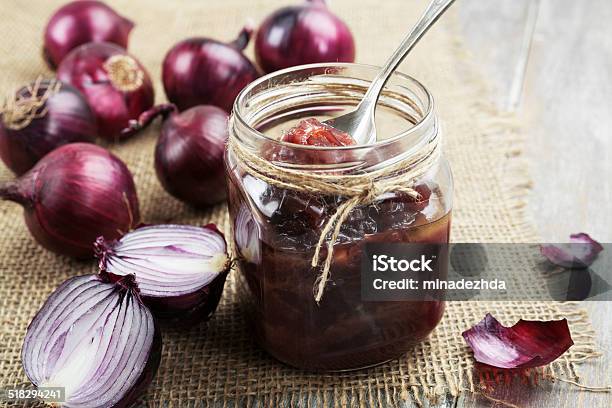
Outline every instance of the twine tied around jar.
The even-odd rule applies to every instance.
[[[284,167],[270,162],[254,151],[241,145],[231,131],[226,148],[241,162],[241,167],[246,173],[275,187],[307,193],[342,196],[347,198],[336,209],[326,222],[320,234],[311,263],[313,268],[319,266],[322,247],[327,244],[327,253],[319,275],[316,279],[313,291],[315,301],[320,304],[327,282],[329,281],[335,243],[339,236],[343,224],[352,210],[360,206],[370,204],[383,194],[392,192],[405,194],[415,199],[420,199],[420,194],[412,187],[438,159],[440,155],[438,137],[433,137],[416,152],[386,166],[372,171],[365,171],[353,174],[335,174],[331,172],[309,172]]]

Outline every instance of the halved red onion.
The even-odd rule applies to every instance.
[[[602,245],[585,233],[570,234],[570,242],[563,244],[549,244],[540,246],[540,253],[544,256],[552,263],[565,268],[586,268],[591,265],[598,255],[604,249]]]
[[[153,378],[159,365],[161,353],[161,336],[151,313],[141,302],[133,276],[126,276],[114,283],[104,280],[101,276],[88,275],[69,278],[53,292],[36,315],[27,330],[22,351],[22,363],[27,376],[36,387],[65,387],[65,406],[94,408],[101,407],[128,407],[142,394]]]
[[[502,325],[491,315],[487,314],[483,320],[469,330],[463,332],[462,336],[473,351],[476,361],[491,366],[501,368],[531,368],[545,365],[555,360],[571,347],[573,343],[566,319],[547,321],[535,321],[519,320],[513,327],[506,327]]]
[[[206,320],[214,313],[219,302],[230,266],[226,243],[223,235],[213,224],[202,227],[179,225],[157,225],[140,227],[126,234],[117,241],[107,241],[101,236],[95,243],[96,254],[100,261],[99,266],[102,271],[118,276],[135,275],[141,297],[158,318],[195,322]]]
[[[261,246],[259,225],[257,223],[253,218],[251,213],[246,205],[242,204],[238,211],[234,227],[235,241],[240,255],[248,262],[256,264],[259,264],[261,260]]]

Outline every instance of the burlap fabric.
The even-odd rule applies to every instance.
[[[320,375],[301,372],[277,363],[254,345],[237,306],[234,283],[231,277],[218,310],[210,323],[187,331],[167,330],[164,334],[164,353],[158,374],[142,403],[150,406],[253,405],[277,406],[281,401],[293,405],[365,404],[394,406],[402,400],[422,401],[427,397],[448,392],[455,396],[463,390],[478,391],[479,384],[473,374],[473,359],[460,334],[490,311],[506,325],[521,319],[569,318],[575,345],[545,372],[577,381],[576,363],[595,355],[592,330],[576,304],[534,303],[449,303],[444,319],[430,338],[401,358],[375,368],[352,373]],[[451,10],[405,62],[401,70],[416,77],[433,91],[445,129],[445,151],[453,167],[456,183],[452,239],[457,242],[535,242],[537,238],[531,224],[525,219],[523,198],[530,185],[521,155],[521,137],[510,118],[504,118],[490,106],[483,81],[463,53]],[[96,271],[94,262],[78,262],[44,251],[30,238],[17,205],[2,201],[0,211],[0,386],[26,382],[19,357],[26,326],[50,292],[67,277]],[[144,62],[156,82],[157,101],[165,101],[159,78],[162,59],[173,43],[188,36],[202,35],[231,40],[249,17],[259,22],[265,14],[290,1],[197,1],[126,0],[108,2],[137,24],[131,36],[130,51]],[[1,5],[0,40],[0,91],[4,94],[42,74],[50,75],[40,55],[43,26],[62,0],[3,0]],[[388,0],[349,1],[335,0],[331,8],[348,22],[356,37],[358,62],[381,64],[424,8],[424,1]],[[228,233],[227,215],[223,205],[208,211],[196,211],[171,198],[159,185],[153,170],[153,149],[159,126],[155,126],[127,142],[110,148],[129,165],[138,187],[143,217],[149,223],[166,222],[198,224],[214,221]],[[0,165],[0,180],[10,179],[11,173]]]

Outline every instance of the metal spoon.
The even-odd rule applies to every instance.
[[[405,38],[373,81],[356,109],[346,114],[328,120],[323,123],[350,134],[358,144],[370,144],[377,141],[375,125],[375,108],[381,93],[390,76],[425,33],[452,4],[455,0],[432,0],[427,9],[419,21]]]

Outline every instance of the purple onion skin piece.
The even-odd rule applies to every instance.
[[[112,282],[103,276],[87,275],[70,278],[60,285],[49,297],[29,325],[22,350],[22,361],[26,374],[32,383],[38,387],[53,386],[66,387],[67,406],[78,408],[130,407],[142,395],[153,379],[160,363],[162,346],[161,332],[151,313],[141,302],[133,275]],[[71,360],[73,356],[81,357],[82,361]],[[78,386],[71,384],[70,380],[77,380]],[[74,378],[80,374],[86,378]]]
[[[136,189],[130,172],[123,162],[104,148],[91,144],[73,143],[59,147],[44,157],[28,172],[16,180],[0,185],[0,198],[16,202],[24,206],[24,217],[31,234],[42,246],[54,252],[77,258],[89,258],[93,256],[93,243],[99,235],[104,235],[112,239],[119,237],[122,231],[128,231],[139,222],[139,209]]]
[[[585,233],[570,234],[570,239],[568,244],[560,244],[556,245],[550,244],[540,246],[540,253],[544,256],[552,263],[563,268],[576,269],[584,269],[589,267],[597,257],[600,252],[604,249],[602,245]]]
[[[71,84],[83,93],[96,117],[98,129],[98,136],[109,141],[116,141],[121,138],[123,129],[129,126],[130,120],[137,119],[140,114],[153,106],[154,100],[154,89],[149,74],[139,61],[122,48],[114,44],[100,42],[81,45],[70,52],[62,61],[57,70],[57,76],[61,81]]]
[[[178,199],[197,207],[206,207],[223,201],[226,197],[226,181],[223,158],[225,145],[228,135],[228,115],[221,109],[214,106],[196,106],[178,114],[171,115],[164,123],[155,150],[155,167],[157,176],[165,190]]]
[[[50,67],[54,70],[69,52],[80,45],[91,42],[107,42],[116,44],[121,47],[127,49],[129,34],[134,26],[133,22],[121,16],[103,2],[87,0],[69,2],[57,10],[50,19],[45,29],[43,53]]]
[[[322,0],[311,0],[300,5],[281,8],[267,17],[258,29],[255,45],[255,51],[257,63],[262,70],[267,73],[290,67],[304,64],[328,62],[355,62],[355,48],[353,36],[344,22],[330,12]]]
[[[473,327],[461,334],[474,353],[474,358],[480,363],[494,367],[508,369],[524,369],[537,367],[545,365],[557,359],[574,344],[572,340],[566,319],[547,321],[531,321],[521,320],[511,327],[502,326],[492,315],[487,314],[483,320]]]
[[[21,175],[30,169],[45,155],[57,147],[70,143],[81,142],[94,143],[96,134],[96,123],[95,118],[84,97],[77,89],[69,85],[53,80],[41,80],[24,87],[17,91],[14,101],[14,106],[11,112],[5,111],[0,114],[0,156],[6,165],[17,175]],[[16,112],[27,107],[25,111]]]
[[[230,43],[225,43],[212,39],[200,37],[186,39],[174,45],[164,58],[162,70],[162,78],[165,91],[169,101],[176,105],[181,111],[197,105],[215,105],[229,113],[238,94],[244,87],[259,76],[255,67],[242,53],[250,38],[252,29],[246,26],[237,39]]]
[[[182,326],[189,326],[208,320],[217,308],[230,267],[226,243],[222,233],[211,223],[204,227],[177,225],[157,225],[140,227],[130,232],[118,240],[108,241],[101,237],[95,243],[96,253],[102,273],[118,277],[134,274],[139,287],[142,300],[164,324],[176,324]]]

